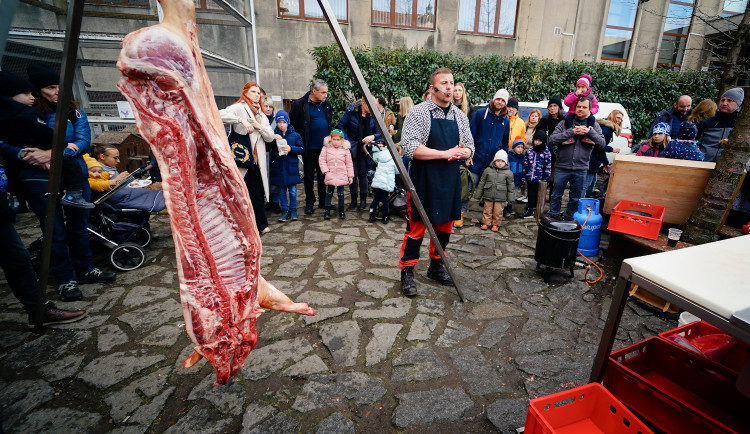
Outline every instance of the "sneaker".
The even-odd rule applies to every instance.
[[[279,222],[286,222],[287,219],[289,214],[288,215],[289,211],[288,209],[282,209],[281,214],[277,220]]]
[[[266,227],[264,228],[259,231],[261,235],[268,233],[271,231],[269,227]]]
[[[527,208],[521,215],[520,217],[523,219],[526,219],[534,217],[535,211],[535,209],[531,209]]]
[[[572,136],[572,137],[568,139],[563,142],[562,141],[562,145],[567,145],[575,143],[575,136]]]
[[[116,277],[115,273],[103,271],[97,268],[93,268],[82,277],[77,280],[82,284],[93,283],[108,283],[114,281]]]
[[[498,232],[499,229],[498,226],[492,226],[491,229],[491,231],[496,232]]]
[[[522,196],[516,200],[518,201],[516,202],[524,203],[528,203],[528,197],[526,196]]]
[[[85,310],[65,310],[57,308],[53,303],[48,301],[45,306],[44,316],[42,325],[47,326],[59,324],[65,324],[75,322],[80,320],[87,316],[88,312]],[[34,314],[29,314],[28,323],[29,328],[34,328],[36,319]]]
[[[76,281],[74,280],[59,285],[58,290],[60,294],[62,302],[68,302],[82,300],[82,293]]]
[[[588,136],[584,136],[581,140],[581,142],[591,146],[594,146],[595,144]]]
[[[94,204],[87,201],[84,198],[81,190],[65,190],[61,202],[62,205],[67,206],[86,209],[91,209],[95,208]]]
[[[487,230],[489,226],[484,224],[483,223],[480,227],[481,230]]]

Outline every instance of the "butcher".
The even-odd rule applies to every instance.
[[[461,186],[459,171],[460,160],[470,159],[475,149],[467,116],[452,103],[454,80],[451,70],[447,68],[438,68],[430,75],[429,99],[417,105],[407,114],[402,130],[402,145],[405,155],[412,160],[409,173],[419,198],[434,229],[441,246],[445,250],[448,244],[454,220],[460,218]],[[414,277],[414,268],[419,260],[419,253],[426,228],[408,192],[407,225],[402,245],[399,266],[401,270],[401,291],[406,296],[417,296],[417,289]],[[431,240],[429,252],[430,260],[427,277],[446,285],[452,285],[453,281],[443,265],[442,260]]]
[[[197,42],[194,0],[159,0],[165,16],[161,24],[135,31],[125,37],[117,66],[124,76],[117,85],[134,108],[137,126],[142,136],[150,145],[160,167],[169,169],[162,172],[162,185],[175,245],[181,300],[187,333],[195,345],[194,352],[182,363],[187,369],[202,358],[207,358],[216,371],[216,384],[224,384],[244,365],[244,361],[257,342],[255,323],[263,308],[314,316],[314,311],[305,303],[295,303],[259,275],[261,244],[247,189],[234,161]]]

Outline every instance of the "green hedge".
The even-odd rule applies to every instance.
[[[715,99],[718,87],[716,77],[710,73],[700,72],[678,73],[655,69],[626,69],[617,65],[582,61],[562,62],[530,57],[502,57],[497,55],[467,56],[430,50],[363,46],[352,50],[372,94],[383,94],[391,104],[395,104],[401,96],[409,95],[417,103],[427,87],[430,73],[438,67],[447,66],[453,70],[455,81],[465,83],[468,95],[474,103],[489,100],[499,88],[505,88],[521,101],[536,101],[545,100],[556,94],[563,97],[574,88],[574,83],[579,75],[587,73],[593,77],[593,89],[599,101],[620,103],[627,109],[632,125],[634,140],[640,140],[646,135],[651,122],[659,110],[671,106],[680,94],[690,94],[695,104],[704,99]],[[310,51],[318,66],[314,77],[325,80],[329,85],[329,98],[338,117],[359,92],[337,44],[312,48]]]

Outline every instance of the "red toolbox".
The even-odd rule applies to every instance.
[[[678,335],[683,337],[689,341],[697,337],[714,334],[727,334],[720,329],[704,321],[696,321],[661,333],[658,336],[673,343],[675,343],[668,338]],[[728,368],[737,374],[741,371],[750,352],[750,345],[735,338],[736,344],[725,354],[723,358],[716,361],[720,364]]]
[[[613,433],[618,434],[642,434],[653,433],[607,390],[600,383],[590,383],[576,388],[531,400],[524,429],[524,434],[550,433],[565,434]]]
[[[657,239],[662,225],[664,216],[666,209],[664,206],[642,203],[626,200],[622,200],[612,209],[608,227],[608,230],[637,236],[653,240]]]
[[[660,429],[670,433],[704,433],[731,432],[750,433],[750,399],[739,392],[735,385],[737,375],[725,367],[688,350],[655,336],[611,353],[605,370],[604,384],[621,402]]]

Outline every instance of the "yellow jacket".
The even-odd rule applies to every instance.
[[[516,115],[516,116],[509,117],[510,125],[509,140],[508,147],[508,151],[512,149],[512,145],[515,140],[519,138],[525,141],[526,137],[526,129],[525,122]]]
[[[111,188],[109,181],[110,177],[109,173],[103,170],[100,178],[92,178],[90,175],[88,179],[91,190],[101,192],[110,190]],[[96,166],[102,167],[98,162],[87,154],[83,155],[84,160],[87,164],[88,168]]]

